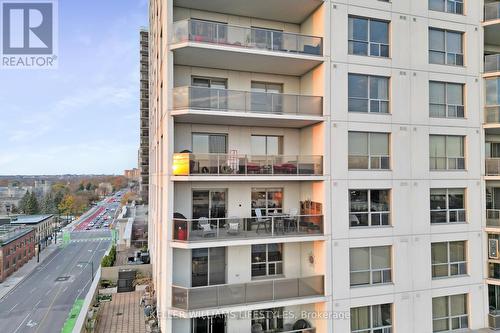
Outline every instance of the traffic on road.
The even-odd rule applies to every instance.
[[[95,274],[94,267],[98,268],[102,258],[111,245],[111,233],[109,229],[116,212],[119,208],[122,193],[118,192],[113,196],[102,201],[86,213],[82,218],[66,228],[66,232],[70,234],[68,243],[63,242],[35,268],[24,276],[21,281],[0,299],[0,333],[36,332],[41,333],[53,333],[61,331],[76,300],[85,298]]]

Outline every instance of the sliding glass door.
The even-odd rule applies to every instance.
[[[211,219],[222,218],[226,218],[227,197],[227,193],[225,189],[218,190],[193,190],[192,195],[192,219],[198,219],[201,217],[205,217]]]
[[[192,279],[191,283],[193,287],[205,286],[222,284],[226,284],[226,250],[224,247],[212,248],[192,249]]]

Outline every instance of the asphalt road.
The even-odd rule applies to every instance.
[[[34,332],[41,333],[59,333],[65,322],[74,303],[77,298],[84,298],[88,291],[91,283],[91,260],[94,267],[94,274],[105,252],[109,247],[111,242],[109,230],[105,229],[86,231],[76,231],[71,233],[71,242],[63,247],[57,249],[48,257],[18,285],[0,300],[0,333]]]

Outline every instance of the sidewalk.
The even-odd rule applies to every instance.
[[[33,270],[44,262],[44,260],[58,248],[58,245],[52,243],[40,252],[40,261],[41,262],[37,263],[37,256],[35,256],[17,271],[7,278],[4,282],[0,283],[0,300],[6,295],[28,276]]]

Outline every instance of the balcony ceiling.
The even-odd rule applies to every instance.
[[[484,36],[485,44],[489,45],[500,46],[500,24],[492,24],[494,25],[489,25],[484,27]]]
[[[303,75],[315,67],[323,62],[323,57],[270,51],[252,50],[242,48],[221,46],[192,42],[188,42],[177,46],[173,49],[174,53],[174,64],[181,65],[214,68],[220,69],[244,71],[299,76]]]
[[[175,117],[175,121],[181,123],[213,124],[241,126],[242,125],[248,126],[271,127],[302,128],[324,121],[322,117],[312,116],[275,115],[260,113],[225,112],[193,110],[176,110],[171,112]]]
[[[174,6],[189,8],[207,11],[250,17],[293,23],[301,23],[318,7],[323,3],[323,0],[174,0]]]

